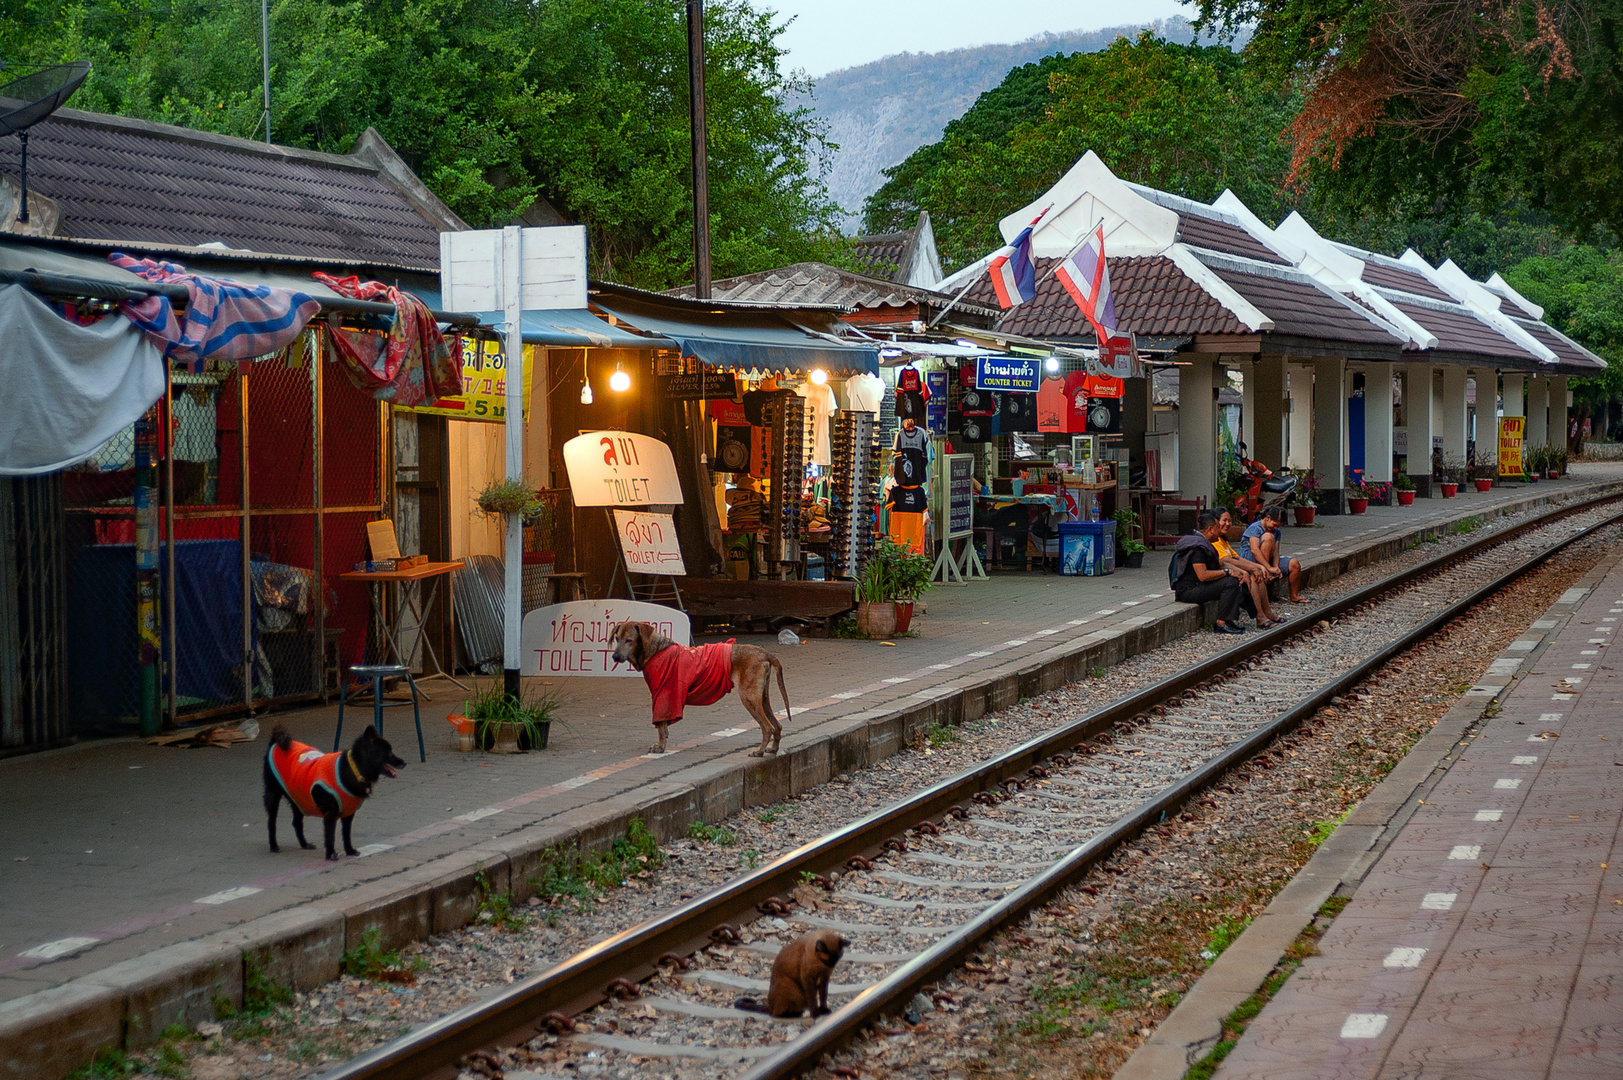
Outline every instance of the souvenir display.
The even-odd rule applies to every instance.
[[[850,579],[857,577],[873,548],[875,537],[875,512],[881,477],[879,427],[874,413],[844,410],[834,414],[833,461],[830,488],[830,521],[832,528],[829,571],[833,576]]]
[[[781,449],[781,456],[771,461],[766,517],[765,558],[770,562],[798,562],[799,556],[801,494],[805,477],[806,409],[804,400],[787,391],[771,394],[762,409],[763,428],[770,435],[770,446]]]
[[[997,395],[998,401],[998,429],[1001,434],[1037,431],[1036,406],[1036,394],[1001,393]]]

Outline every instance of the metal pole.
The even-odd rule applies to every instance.
[[[18,133],[21,151],[21,193],[17,220],[20,224],[29,222],[27,175],[28,130],[24,129]]]
[[[324,433],[323,372],[325,332],[319,332],[313,345],[311,363],[313,456],[312,461],[314,515],[313,578],[315,630],[315,645],[312,663],[315,677],[314,686],[324,693],[325,607],[324,542]]]
[[[241,513],[239,528],[243,615],[242,628],[244,707],[251,714],[253,710],[253,687],[255,664],[253,644],[253,617],[251,570],[251,517],[249,451],[249,378],[247,370],[239,367],[239,474]]]
[[[168,681],[168,721],[172,725],[178,721],[178,631],[176,619],[176,600],[177,558],[174,509],[174,474],[173,470],[175,431],[172,407],[173,400],[171,368],[165,364],[166,382],[163,416],[164,431],[162,443],[164,450],[164,497],[165,531],[168,553],[164,586],[165,599],[164,630],[169,660],[167,671]]]
[[[271,66],[269,50],[270,46],[268,16],[269,0],[261,0],[262,32],[262,56],[265,142],[272,143],[271,124]]]
[[[704,68],[703,0],[687,0],[687,29],[689,52],[691,148],[693,204],[694,292],[695,298],[706,299],[711,298],[711,252],[709,220]]]
[[[522,230],[514,225],[504,229],[501,266],[505,322],[505,478],[512,483],[523,483],[523,425],[522,404],[523,352],[521,318],[522,305]],[[503,649],[504,687],[507,694],[515,698],[520,696],[520,636],[522,613],[522,518],[516,514],[508,514],[505,521]]]

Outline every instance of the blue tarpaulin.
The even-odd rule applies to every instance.
[[[823,334],[804,329],[789,321],[795,313],[733,308],[711,310],[685,309],[620,295],[596,294],[592,303],[637,329],[661,335],[677,343],[683,353],[719,368],[806,371],[819,367],[831,372],[865,372],[878,375],[878,346],[842,344]]]

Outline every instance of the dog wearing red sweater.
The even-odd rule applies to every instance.
[[[780,693],[785,703],[785,720],[792,720],[782,666],[777,658],[760,647],[728,641],[693,647],[680,646],[646,622],[629,621],[616,624],[612,634],[614,660],[628,663],[643,675],[653,698],[653,721],[658,737],[650,752],[666,753],[669,726],[681,720],[685,705],[712,705],[736,687],[741,700],[762,731],[762,742],[749,756],[769,756],[777,754],[782,730],[768,699],[772,672],[776,673]]]

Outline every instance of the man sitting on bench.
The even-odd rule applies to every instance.
[[[1176,598],[1179,602],[1202,604],[1209,601],[1217,601],[1213,631],[1222,634],[1237,634],[1245,632],[1235,621],[1240,605],[1242,588],[1238,573],[1222,566],[1220,557],[1212,541],[1218,534],[1218,516],[1210,510],[1203,510],[1197,518],[1197,531],[1179,539],[1174,549],[1169,571]]]
[[[1268,572],[1271,579],[1287,578],[1290,602],[1305,604],[1309,602],[1300,595],[1301,565],[1298,558],[1280,555],[1282,511],[1274,506],[1264,509],[1256,520],[1243,532],[1240,553],[1242,557],[1261,564]]]

